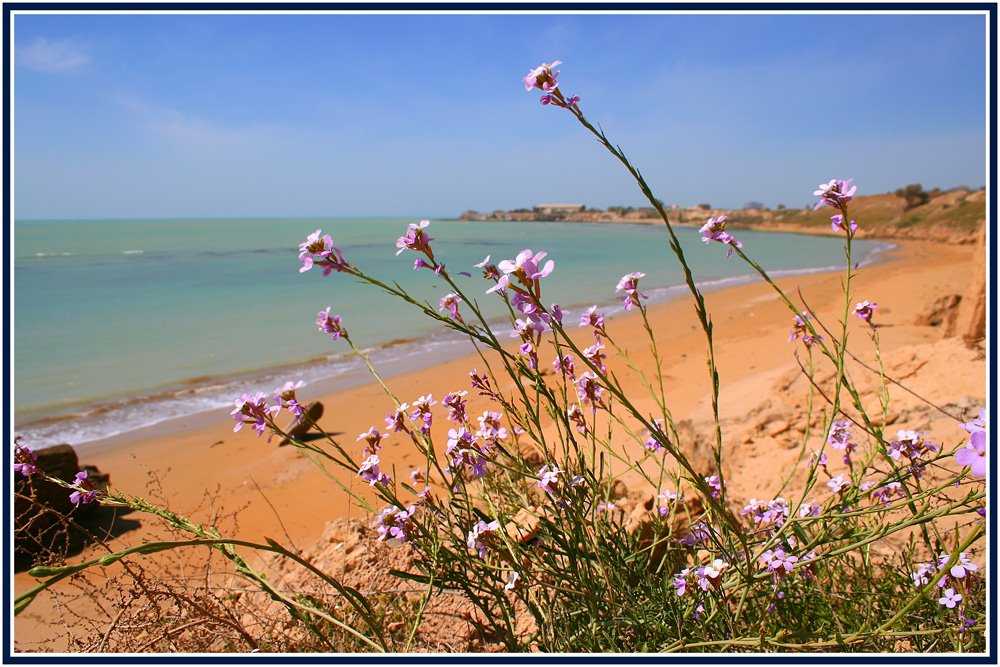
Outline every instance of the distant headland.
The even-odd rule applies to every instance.
[[[926,190],[918,184],[911,184],[894,192],[856,197],[851,208],[858,217],[860,238],[922,238],[954,243],[970,243],[975,241],[977,230],[985,222],[985,190],[962,187],[945,190],[938,188]],[[801,233],[831,233],[828,210],[815,211],[813,207],[789,208],[779,204],[773,209],[756,202],[751,202],[738,209],[717,208],[705,203],[694,206],[664,205],[670,224],[702,226],[711,218],[726,214],[729,227]],[[662,224],[662,220],[653,207],[611,206],[605,209],[592,208],[580,203],[551,203],[509,210],[497,210],[487,213],[471,210],[462,213],[457,219],[468,221],[560,222]]]

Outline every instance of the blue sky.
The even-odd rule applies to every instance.
[[[581,97],[581,109],[627,152],[664,202],[738,207],[749,201],[803,207],[818,183],[853,176],[861,194],[888,191],[915,181],[930,187],[981,186],[985,183],[986,65],[985,17],[965,15],[599,15],[190,15],[175,16],[123,15],[14,15],[14,202],[16,218],[351,216],[454,216],[469,208],[485,211],[554,202],[577,202],[596,207],[644,203],[629,178],[566,111],[538,105],[538,91],[526,92],[520,80],[534,65],[561,59],[561,89]]]

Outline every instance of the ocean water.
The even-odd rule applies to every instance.
[[[30,448],[59,443],[81,444],[191,413],[225,408],[244,391],[271,391],[287,379],[304,379],[308,385],[326,390],[359,382],[358,363],[345,344],[317,331],[315,314],[330,305],[360,346],[370,349],[376,364],[388,371],[420,364],[423,360],[472,351],[468,344],[400,302],[343,274],[298,273],[297,246],[317,227],[330,234],[351,262],[387,283],[395,281],[435,307],[449,288],[429,270],[413,271],[414,252],[396,256],[395,240],[413,219],[186,219],[182,220],[17,221],[14,226],[13,312],[15,428]],[[659,301],[684,292],[682,275],[660,226],[565,223],[473,223],[441,220],[429,226],[436,255],[492,318],[504,313],[474,265],[490,254],[494,262],[515,256],[521,249],[546,250],[557,266],[544,283],[544,301],[558,303],[573,316],[592,303],[616,304],[615,285],[624,273],[643,271],[642,291]],[[842,241],[834,238],[740,232],[738,236],[758,262],[776,274],[829,269],[843,264]],[[680,228],[678,233],[698,281],[708,287],[753,279],[739,259],[726,260],[723,246],[701,244],[696,228]],[[866,261],[886,245],[861,241],[855,243],[856,259]]]

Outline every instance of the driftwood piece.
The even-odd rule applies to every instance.
[[[306,409],[301,421],[295,418],[290,421],[283,431],[288,435],[280,441],[278,445],[280,447],[290,444],[293,439],[299,439],[306,434],[321,417],[323,413],[323,406],[321,402],[316,401],[309,404]]]

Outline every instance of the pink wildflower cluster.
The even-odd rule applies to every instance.
[[[795,570],[799,571],[801,577],[807,579],[813,576],[812,563],[816,557],[816,552],[811,552],[801,558],[779,547],[774,549],[770,549],[762,553],[759,559],[762,567],[773,575],[775,588],[776,590],[780,582]],[[785,594],[779,592],[778,597],[782,598]],[[790,546],[794,546],[793,538]]]
[[[363,450],[363,454],[367,457],[372,455],[381,449],[381,442],[385,436],[377,429],[373,426],[367,431],[359,435],[356,441],[366,440],[366,446]]]
[[[889,442],[887,446],[887,455],[896,462],[901,462],[905,459],[909,461],[911,473],[919,479],[926,462],[925,457],[936,452],[940,451],[940,446],[924,439],[923,434],[919,432],[907,430],[898,430],[897,439]]]
[[[466,471],[474,479],[481,479],[489,473],[487,467],[494,452],[508,436],[507,428],[502,425],[503,413],[494,411],[486,411],[477,418],[478,428],[474,431],[465,411],[465,402],[460,399],[466,392],[446,395],[451,413],[451,417],[457,428],[449,429],[446,454],[450,459],[450,471],[456,474],[461,474]]]
[[[790,509],[788,503],[780,497],[770,501],[760,501],[752,497],[740,513],[741,516],[750,516],[754,529],[764,530],[764,536],[770,536],[773,531],[781,527],[789,516]]]
[[[590,404],[593,412],[597,411],[598,407],[604,407],[603,396],[605,389],[599,384],[597,375],[589,371],[581,374],[573,383],[577,391],[578,396],[581,402]]]
[[[480,479],[488,475],[487,468],[488,461],[478,437],[464,426],[460,426],[456,429],[449,429],[446,453],[450,458],[450,471],[458,476],[467,470],[473,479]]]
[[[14,471],[25,477],[29,476],[37,471],[37,453],[15,441],[14,454]]]
[[[330,316],[331,307],[327,307],[324,311],[318,311],[316,322],[319,330],[326,333],[330,334],[334,340],[341,338],[348,339],[348,331],[342,326],[341,319],[339,315]]]
[[[578,110],[579,96],[564,97],[562,93],[558,88],[559,85],[556,80],[560,72],[552,69],[562,63],[558,59],[550,64],[544,63],[538,67],[531,70],[522,80],[527,92],[535,88],[547,93],[540,98],[541,105],[549,105]]]
[[[360,465],[357,476],[367,482],[371,486],[379,485],[388,486],[392,480],[390,476],[382,472],[379,467],[380,462],[380,458],[377,454],[371,453]]]
[[[567,417],[570,422],[574,424],[578,432],[585,435],[588,431],[588,429],[584,415],[578,403],[572,403],[567,409]]]
[[[713,241],[728,245],[730,246],[727,253],[727,258],[731,258],[735,249],[741,249],[744,245],[725,230],[727,215],[722,215],[717,218],[710,218],[707,223],[700,228],[700,232],[702,236],[702,241],[707,244]]]
[[[847,420],[840,420],[834,422],[831,427],[827,442],[831,447],[844,452],[843,460],[846,465],[851,465],[851,460],[850,456],[857,446],[852,440],[851,428],[851,423]]]
[[[641,307],[640,299],[647,299],[648,297],[638,291],[638,280],[646,275],[640,272],[634,272],[625,275],[619,281],[616,287],[616,292],[625,292],[623,299],[623,303],[625,310],[630,310],[635,307]]]
[[[853,197],[858,187],[850,185],[853,179],[833,179],[825,184],[820,184],[814,194],[820,198],[813,210],[817,210],[824,206],[829,206],[837,209],[841,212],[831,217],[831,226],[834,231],[846,231],[849,236],[853,236],[858,227],[856,220],[851,220],[845,224],[847,213],[847,204]]]
[[[450,392],[443,397],[441,403],[448,408],[448,419],[455,424],[460,424],[467,421],[466,407],[467,401],[464,397],[469,393],[465,390],[456,392]]]
[[[441,298],[439,305],[439,310],[443,311],[447,310],[451,318],[461,322],[462,318],[458,310],[459,305],[463,300],[455,293],[450,293]]]
[[[668,516],[676,504],[679,495],[674,491],[666,488],[657,495],[657,513],[662,517]]]
[[[792,327],[788,341],[791,342],[801,337],[801,339],[807,348],[811,347],[821,341],[823,337],[813,334],[808,323],[811,319],[808,312],[804,311],[797,315],[793,316]]]
[[[720,477],[716,475],[704,477],[704,480],[711,492],[712,498],[719,499],[721,496],[722,490],[724,482]]]
[[[652,427],[649,431],[649,436],[643,444],[646,449],[651,452],[656,453],[663,450],[663,443],[668,441],[663,420],[661,419],[653,419]]]
[[[831,179],[828,183],[820,184],[817,190],[812,193],[820,198],[814,208],[815,211],[824,206],[828,206],[840,209],[846,206],[846,204],[852,199],[858,187],[850,185],[853,179],[841,180],[843,179]]]
[[[236,423],[233,432],[239,432],[244,424],[252,424],[258,435],[262,435],[269,424],[281,410],[280,404],[268,406],[266,396],[262,391],[254,394],[244,394],[235,401],[235,409],[230,413]]]
[[[905,498],[905,493],[901,483],[897,481],[892,481],[876,488],[871,494],[872,499],[885,505],[890,505],[894,498]]]
[[[776,549],[765,551],[760,557],[760,561],[763,567],[769,572],[773,573],[776,579],[783,578],[794,569],[795,565],[799,560],[797,556],[786,553],[781,547]]]
[[[871,321],[878,304],[865,299],[864,301],[857,303],[853,312],[858,319],[864,321],[872,327],[876,326]]]
[[[553,321],[562,324],[563,312],[557,304],[553,304],[550,309],[551,313],[545,311],[540,302],[541,286],[540,281],[554,271],[554,261],[550,259],[542,265],[542,261],[547,255],[546,251],[535,253],[527,248],[518,254],[514,260],[503,260],[496,266],[500,274],[496,283],[487,293],[499,291],[506,293],[510,291],[510,304],[522,317],[516,318],[514,330],[510,337],[523,340],[518,352],[528,359],[529,368],[538,369],[537,349],[542,334],[551,330]]]
[[[391,506],[382,510],[372,525],[378,532],[378,541],[387,541],[399,544],[410,541],[414,536],[415,528],[413,517],[417,510],[417,505],[410,505],[405,509]]]
[[[495,520],[488,523],[481,520],[468,532],[467,543],[469,548],[477,553],[479,558],[485,559],[488,545],[492,542],[492,534],[499,530],[499,522]]]
[[[939,600],[939,604],[949,609],[954,609],[963,601],[963,595],[956,592],[955,587],[963,588],[976,578],[979,566],[971,561],[970,555],[966,552],[961,552],[955,564],[938,580],[937,585],[942,591],[942,596]],[[940,572],[946,568],[951,557],[946,552],[938,556],[935,562],[928,562],[918,563],[915,570],[909,574],[915,586],[926,586]]]
[[[605,328],[605,316],[597,310],[597,306],[593,305],[586,310],[581,316],[579,322],[579,327],[585,327],[589,326],[593,328],[593,333],[595,338],[599,343],[601,335],[607,336]]]
[[[412,403],[412,410],[409,416],[411,420],[419,424],[418,429],[425,436],[429,435],[433,419],[431,407],[437,404],[430,393],[426,396],[421,396]]]
[[[434,263],[433,253],[429,243],[434,239],[424,231],[430,224],[429,220],[422,220],[418,223],[412,223],[408,225],[406,233],[397,239],[396,245],[397,249],[397,256],[405,250],[413,250],[423,254]],[[421,268],[421,266],[414,266],[415,270]]]
[[[969,439],[965,446],[957,451],[954,457],[957,463],[963,467],[969,467],[972,474],[979,477],[986,477],[987,437],[987,418],[985,410],[981,410],[977,419],[958,426],[970,434]]]
[[[843,496],[844,492],[854,485],[850,475],[844,474],[840,474],[830,479],[826,485],[830,488],[832,493]]]
[[[703,521],[699,521],[691,526],[690,531],[677,539],[679,543],[687,547],[693,547],[703,543],[709,542],[713,536],[713,531],[711,527]]]
[[[275,399],[280,407],[289,410],[300,423],[306,408],[297,401],[296,390],[303,386],[304,382],[300,380],[296,383],[288,381],[281,387],[275,390],[274,395]]]
[[[583,477],[575,475],[567,480],[565,471],[554,465],[547,464],[538,471],[539,480],[536,486],[542,489],[552,498],[556,500],[557,505],[564,507],[569,507],[569,492],[583,482]]]
[[[342,250],[332,244],[332,238],[328,235],[322,235],[322,230],[318,229],[299,246],[299,260],[301,264],[300,273],[310,270],[314,266],[324,267],[323,275],[328,276],[332,271],[353,273],[354,269],[343,257]]]
[[[723,574],[730,568],[730,564],[722,559],[714,559],[711,563],[694,568],[685,568],[673,576],[673,584],[677,596],[683,596],[687,594],[690,585],[694,585],[704,593],[721,585]]]
[[[69,487],[74,491],[70,495],[70,502],[77,506],[84,504],[88,504],[95,501],[98,494],[97,490],[93,488],[92,484],[88,479],[88,473],[85,471],[76,472],[74,483]]]

